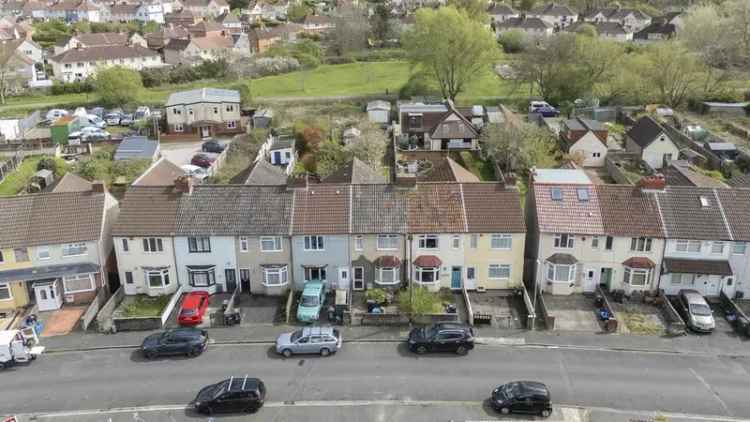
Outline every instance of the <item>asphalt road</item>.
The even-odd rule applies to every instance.
[[[743,417],[750,417],[750,388],[750,359],[667,354],[491,346],[480,346],[467,356],[443,355],[414,356],[396,343],[349,343],[336,355],[326,358],[314,356],[288,359],[279,358],[267,345],[214,346],[198,358],[167,358],[145,362],[136,351],[128,349],[46,354],[28,366],[18,366],[0,373],[0,413],[21,413],[181,404],[188,403],[202,386],[230,376],[250,375],[262,378],[267,385],[269,402],[352,400],[481,401],[498,384],[517,379],[540,380],[550,385],[554,402],[572,405]]]

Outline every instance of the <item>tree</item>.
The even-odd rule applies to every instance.
[[[348,162],[348,155],[341,144],[339,142],[332,140],[326,140],[320,144],[316,155],[317,161],[316,171],[320,177],[325,177],[333,173]]]
[[[288,9],[287,16],[288,19],[293,22],[302,22],[307,15],[311,13],[311,9],[306,5],[302,2],[298,1],[290,5]]]
[[[381,44],[384,43],[391,38],[393,30],[391,23],[390,9],[391,9],[389,0],[382,1],[378,1],[375,6],[373,14],[371,16],[369,21],[372,33],[374,39]]]
[[[447,4],[465,12],[468,17],[479,22],[484,23],[489,20],[489,16],[487,13],[488,2],[484,0],[448,0]]]
[[[346,5],[339,8],[339,14],[334,18],[335,26],[331,34],[330,44],[334,54],[341,56],[366,48],[368,41],[367,37],[370,32],[370,29],[366,11],[359,7],[351,5]]]
[[[678,38],[688,49],[701,55],[704,62],[709,66],[721,68],[726,68],[734,66],[745,67],[750,66],[750,4],[745,0],[730,0],[719,5],[709,4],[698,5],[689,10],[678,33]]]
[[[450,6],[435,10],[429,9],[421,9],[416,13],[416,25],[404,35],[403,43],[413,63],[426,72],[438,85],[444,97],[454,100],[458,94],[464,91],[467,84],[490,70],[492,65],[499,55],[498,47],[492,34],[480,23],[469,18],[465,13]]]
[[[519,170],[525,172],[532,167],[554,167],[557,163],[555,142],[547,131],[535,125],[518,121],[520,122],[510,122],[501,126],[494,124],[488,125],[482,132],[480,140],[482,144],[482,152],[486,158],[495,161],[502,170],[509,171]]]
[[[527,36],[525,32],[517,29],[512,29],[499,34],[498,41],[502,46],[504,52],[509,54],[518,53],[525,49],[527,42]]]
[[[140,74],[136,71],[120,66],[114,66],[97,72],[94,83],[96,91],[100,96],[102,100],[105,104],[116,105],[120,105],[134,102],[143,88],[143,85]]]
[[[438,294],[429,291],[425,288],[420,286],[410,289],[412,291],[403,291],[399,292],[398,299],[399,307],[401,311],[413,317],[420,316],[440,311],[440,309],[442,302]]]
[[[584,23],[577,28],[575,32],[578,34],[585,35],[591,37],[597,37],[598,33],[596,27],[593,25],[588,23]]]
[[[385,132],[371,123],[365,123],[358,126],[361,132],[361,136],[353,141],[343,149],[350,155],[357,158],[362,161],[370,167],[380,172],[383,166],[383,161],[388,142]]]
[[[239,89],[240,95],[241,103],[243,107],[249,107],[252,103],[252,79],[248,79],[246,82],[241,84]]]
[[[28,80],[32,76],[27,73],[35,71],[33,67],[29,68],[17,54],[12,44],[4,42],[0,44],[0,104],[5,104],[7,95],[16,89],[20,89],[24,83],[24,79]]]
[[[533,9],[535,5],[536,1],[537,0],[521,0],[519,8],[524,11],[529,11]]]
[[[245,9],[249,8],[250,0],[229,0],[228,4],[229,2],[230,9],[234,10],[241,9]]]

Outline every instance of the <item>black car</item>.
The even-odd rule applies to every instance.
[[[545,384],[539,382],[529,381],[518,381],[502,385],[493,390],[490,401],[493,408],[503,414],[516,413],[522,413],[539,414],[543,417],[549,417],[553,411],[550,402],[550,394],[548,389]]]
[[[150,335],[143,342],[141,348],[142,353],[146,358],[151,359],[165,355],[175,355],[184,354],[190,356],[195,356],[199,355],[206,349],[208,341],[208,333],[204,330],[193,328],[177,328]]]
[[[240,377],[233,377],[205,387],[201,390],[191,404],[197,412],[206,414],[238,412],[252,412],[256,411],[262,407],[265,399],[266,393],[265,384],[259,379],[242,376]]]
[[[429,327],[412,329],[409,334],[408,343],[409,349],[414,352],[421,354],[428,352],[452,352],[462,355],[466,354],[470,350],[474,348],[474,334],[472,328],[463,324],[451,323],[437,323]]]
[[[208,140],[203,143],[201,147],[202,152],[220,153],[223,152],[224,148],[226,147],[217,141],[213,140]]]

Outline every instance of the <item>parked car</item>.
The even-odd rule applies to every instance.
[[[320,311],[324,303],[326,290],[324,282],[316,281],[310,281],[305,284],[298,308],[297,313],[297,319],[301,322],[308,322],[317,321],[319,318]]]
[[[90,114],[86,116],[91,125],[92,125],[98,128],[102,129],[107,126],[107,124],[105,120],[98,116],[93,114]]]
[[[203,152],[220,153],[225,149],[224,145],[215,140],[207,140],[202,144],[201,149]]]
[[[88,142],[95,142],[109,140],[111,139],[111,134],[107,131],[101,130],[89,133],[82,136],[82,140]]]
[[[215,158],[202,153],[198,153],[193,156],[191,160],[191,164],[199,167],[208,168],[212,165],[215,160]]]
[[[120,119],[120,123],[118,123],[122,126],[129,126],[133,124],[134,122],[134,118],[133,114],[123,114]]]
[[[149,107],[143,106],[139,106],[136,110],[134,117],[135,120],[142,120],[150,117],[151,113]]]
[[[103,118],[105,113],[105,109],[102,107],[93,107],[95,108],[91,109],[90,114],[94,115],[100,118]]]
[[[539,414],[543,417],[549,417],[552,412],[549,390],[545,384],[539,382],[529,381],[518,381],[502,385],[493,390],[490,401],[492,407],[496,410],[503,414],[516,413],[522,413]]]
[[[420,328],[415,328],[410,331],[408,339],[408,346],[410,350],[421,355],[427,352],[453,352],[463,356],[470,350],[474,348],[474,333],[472,328],[466,325],[457,323],[437,323],[428,327]]]
[[[168,355],[179,355],[184,354],[190,356],[195,356],[199,355],[206,350],[208,342],[208,335],[207,331],[194,328],[185,328],[184,327],[164,331],[147,336],[144,340],[141,346],[141,351],[144,357],[151,359],[161,356]]]
[[[205,291],[192,291],[187,295],[183,301],[178,318],[178,323],[181,325],[198,325],[203,322],[203,318],[208,308],[209,302],[209,293]]]
[[[540,114],[544,117],[556,117],[560,114],[558,110],[545,101],[531,101],[529,107],[529,113],[536,113]]]
[[[115,112],[111,112],[105,115],[105,120],[107,124],[108,125],[113,126],[120,125],[121,117],[122,119],[122,114],[120,113]]]
[[[55,121],[60,118],[69,115],[68,111],[61,109],[51,109],[46,113],[45,118],[46,120],[54,122]]]
[[[190,404],[197,412],[206,414],[238,412],[252,412],[256,411],[262,407],[266,396],[266,389],[264,384],[259,378],[252,378],[245,376],[233,377],[208,386],[200,390],[196,397]]]
[[[208,174],[204,168],[194,165],[190,164],[186,164],[181,166],[181,168],[186,174],[195,178],[202,182],[208,177]]]
[[[159,120],[161,119],[163,115],[163,111],[160,109],[151,109],[150,117]]]
[[[281,334],[277,339],[276,344],[276,351],[286,357],[290,357],[294,354],[319,354],[322,356],[327,356],[338,351],[342,345],[342,337],[339,330],[330,327],[312,326],[303,328],[294,332]]]
[[[683,316],[687,325],[694,331],[709,333],[715,329],[715,322],[712,311],[705,299],[698,291],[694,290],[684,289],[679,292],[678,299],[683,309]]]

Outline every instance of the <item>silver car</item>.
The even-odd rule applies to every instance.
[[[686,314],[688,326],[695,331],[709,333],[715,329],[715,322],[713,316],[713,312],[703,296],[698,291],[692,290],[680,290],[679,297]]]
[[[322,356],[326,356],[339,350],[342,346],[342,339],[340,331],[331,327],[311,326],[289,333],[282,334],[277,338],[276,345],[276,351],[286,357],[290,357],[294,354],[319,354]]]

